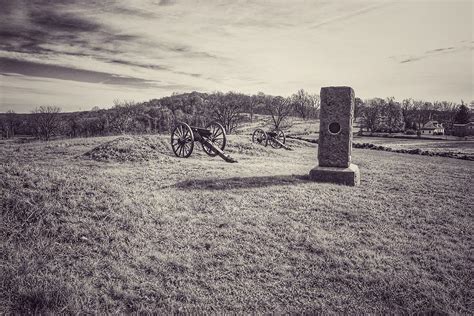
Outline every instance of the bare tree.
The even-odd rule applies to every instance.
[[[79,135],[79,128],[80,126],[78,122],[79,121],[79,117],[77,116],[72,116],[66,121],[67,127],[67,133],[66,131],[67,136],[72,137],[78,137]]]
[[[212,111],[212,115],[214,119],[220,123],[224,128],[227,133],[232,133],[242,118],[243,103],[243,99],[244,95],[231,92],[225,94],[218,92],[211,96],[209,103],[211,107]]]
[[[445,124],[447,128],[451,128],[452,124],[454,124],[455,118],[457,112],[459,107],[460,106],[455,103],[446,101],[437,101],[433,103],[435,104],[434,105],[437,110],[437,120]]]
[[[273,123],[275,128],[276,129],[280,128],[281,124],[290,116],[293,111],[292,103],[290,98],[284,98],[280,96],[272,97],[274,96],[265,96],[265,103],[266,107],[272,118]]]
[[[384,99],[376,98],[365,102],[366,106],[363,108],[362,115],[362,124],[366,129],[372,133],[378,126],[380,122],[381,116],[381,110],[385,103]]]
[[[12,110],[8,110],[5,115],[4,127],[5,133],[6,138],[10,138],[14,137],[17,128],[19,123],[17,116],[17,114]]]
[[[261,92],[258,93],[258,94],[250,96],[249,100],[247,103],[247,110],[250,116],[250,120],[252,123],[254,114],[256,107],[264,102],[264,94]]]
[[[113,109],[111,113],[112,114],[109,123],[111,128],[114,132],[122,134],[131,131],[133,126],[136,115],[138,110],[137,105],[134,101],[120,101],[116,99],[114,101],[114,105]]]
[[[354,121],[358,118],[359,118],[362,112],[364,105],[364,104],[363,100],[357,97],[355,98],[354,109]]]
[[[315,118],[318,118],[319,116],[319,110],[321,102],[320,100],[320,96],[317,94],[311,94],[309,95],[310,101],[310,105],[312,110],[310,114],[311,115]]]
[[[403,100],[401,106],[403,116],[405,125],[406,128],[410,128],[413,126],[414,118],[414,104],[413,99],[409,98]]]
[[[434,110],[433,104],[430,102],[426,102],[422,100],[418,100],[413,102],[413,118],[418,130],[419,130],[428,122],[432,119],[432,117]]]
[[[0,115],[0,132],[1,138],[8,138],[8,130],[6,120],[4,116]]]
[[[44,140],[48,140],[59,131],[61,123],[59,114],[61,110],[58,106],[40,106],[33,111],[33,124],[36,134],[39,138]]]
[[[383,114],[385,118],[385,125],[387,126],[389,133],[395,132],[399,132],[404,130],[405,122],[404,124],[403,112],[400,103],[396,101],[394,97],[392,97],[387,99],[387,102],[383,110]]]
[[[316,116],[317,111],[320,105],[320,100],[319,95],[315,94],[311,95],[303,89],[299,89],[297,93],[291,96],[291,100],[293,108],[297,115],[305,119],[309,118],[311,116]]]
[[[297,93],[292,95],[291,97],[291,101],[293,106],[293,108],[297,115],[304,119],[308,118],[309,112],[309,96],[307,92],[303,89],[301,89],[297,91]]]

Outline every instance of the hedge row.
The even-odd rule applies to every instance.
[[[459,152],[437,152],[422,150],[418,148],[414,149],[392,149],[392,148],[379,145],[375,145],[370,143],[353,143],[353,148],[369,149],[374,150],[386,151],[399,153],[420,155],[431,156],[437,156],[465,160],[474,161],[474,156],[470,155],[466,155],[465,153]],[[287,138],[296,139],[305,141],[313,143],[318,143],[318,139],[311,139],[295,136],[287,136]]]
[[[393,152],[399,153],[412,154],[430,156],[437,156],[451,158],[466,160],[474,161],[474,156],[467,155],[461,152],[437,152],[422,150],[418,148],[414,149],[392,149],[392,148],[379,145],[375,145],[370,143],[353,143],[353,148],[357,148],[377,150]]]

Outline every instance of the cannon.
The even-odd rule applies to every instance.
[[[273,148],[277,149],[284,148],[288,150],[292,149],[286,145],[285,146],[286,137],[283,131],[279,129],[274,129],[276,130],[266,132],[261,129],[256,129],[252,135],[252,142],[265,146],[269,143]]]
[[[219,156],[227,162],[233,163],[237,161],[226,154],[223,151],[226,145],[226,134],[222,125],[216,122],[212,122],[207,125],[206,128],[192,127],[183,122],[178,122],[172,132],[171,137],[171,146],[174,153],[177,157],[184,158],[188,158],[193,151],[195,141],[200,142],[203,150],[206,154],[212,157]]]

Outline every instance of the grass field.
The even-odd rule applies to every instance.
[[[468,140],[429,140],[425,139],[421,140],[415,139],[402,139],[396,138],[374,137],[356,137],[353,141],[361,143],[371,143],[377,145],[382,145],[397,149],[416,149],[427,150],[435,152],[448,152],[463,153],[474,157],[474,139]]]
[[[438,153],[442,152],[453,153],[474,157],[474,140],[471,136],[467,141],[463,137],[445,136],[436,136],[437,139],[428,139],[428,136],[423,139],[419,139],[415,136],[409,136],[410,138],[380,137],[359,136],[355,134],[353,141],[360,144],[364,143],[368,143],[380,146],[389,147],[393,149],[404,149],[408,150],[417,149]],[[311,140],[317,140],[319,137],[319,120],[305,120],[292,118],[290,125],[285,128],[286,134]],[[268,117],[262,116],[257,122],[252,125],[248,124],[242,130],[248,133],[253,132],[247,127],[261,127],[265,121],[267,123],[264,129],[271,125]],[[354,125],[354,131],[358,131],[359,127]],[[447,138],[445,139],[439,139],[440,138]]]
[[[361,170],[361,186],[351,187],[310,182],[306,175],[316,164],[316,145],[300,141],[288,140],[295,151],[276,150],[251,144],[247,135],[230,136],[227,152],[240,162],[230,165],[217,158],[208,158],[197,145],[191,158],[179,159],[171,156],[167,136],[89,138],[20,144],[5,142],[0,145],[0,313],[51,313],[208,312],[266,313],[270,312],[381,313],[473,313],[473,188],[474,162],[444,158],[355,149],[352,158]]]

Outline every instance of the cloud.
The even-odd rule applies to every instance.
[[[207,52],[199,51],[194,51],[191,47],[183,45],[172,46],[168,45],[164,45],[161,47],[164,47],[169,50],[174,52],[181,53],[185,56],[189,57],[208,58],[215,59],[219,59],[219,57],[213,54]]]
[[[176,2],[173,0],[160,0],[158,4],[158,5],[163,6],[173,5]]]
[[[417,58],[410,58],[404,59],[400,61],[401,64],[406,63],[408,63],[420,60],[421,59],[423,59],[423,57],[419,57]]]
[[[378,9],[385,7],[391,4],[387,2],[383,2],[374,5],[370,5],[367,7],[360,9],[358,8],[354,10],[350,10],[349,12],[344,12],[348,10],[343,10],[343,14],[335,16],[321,22],[318,22],[310,27],[310,28],[315,29],[341,21],[348,20],[352,18],[357,17]]]
[[[107,62],[124,65],[135,67],[139,67],[156,70],[169,70],[169,68],[165,66],[162,66],[154,64],[147,64],[136,62],[124,60],[114,59],[106,59],[105,61]]]
[[[65,32],[69,33],[84,32],[96,32],[102,29],[102,26],[97,22],[66,12],[58,12],[50,10],[39,9],[31,10],[30,17],[31,21],[36,27],[40,27],[42,30],[60,33]]]
[[[48,78],[74,81],[92,83],[98,83],[114,85],[119,85],[141,87],[155,87],[157,82],[138,78],[122,76],[115,74],[71,68],[62,66],[38,63],[34,62],[17,60],[9,58],[0,58],[0,73],[7,74],[14,73],[27,76]]]
[[[93,43],[114,43],[116,47],[120,47],[120,42],[124,42],[133,39],[133,35],[123,34],[117,34],[105,25],[98,22],[94,19],[80,14],[74,10],[72,10],[70,5],[74,6],[74,1],[33,1],[29,4],[19,0],[15,5],[10,5],[7,11],[8,15],[4,13],[0,25],[0,49],[4,51],[20,52],[34,54],[46,54],[52,51],[44,46],[47,45],[62,45],[66,47],[74,47],[78,50],[91,49],[97,48]]]
[[[399,62],[400,64],[404,64],[414,62],[428,58],[441,55],[452,54],[464,51],[472,50],[474,49],[473,45],[462,45],[460,46],[456,46],[444,47],[428,50],[423,53],[418,55],[408,56],[404,55],[398,56],[391,56],[390,58],[395,60]]]
[[[131,30],[123,29],[123,15],[127,16],[127,22],[141,24],[152,23],[156,25],[157,12],[153,10],[153,2],[144,1],[142,8],[124,1],[60,1],[34,0],[30,2],[19,1],[14,4],[8,2],[5,12],[1,13],[5,18],[0,23],[0,51],[13,53],[9,57],[20,58],[14,53],[28,54],[32,56],[44,55],[52,63],[57,60],[56,64],[60,66],[62,57],[67,56],[85,57],[84,59],[100,61],[109,64],[117,64],[131,66],[129,72],[136,68],[143,68],[160,71],[169,71],[183,75],[189,72],[182,70],[176,70],[174,65],[164,65],[163,60],[187,59],[191,60],[204,59],[218,59],[219,57],[215,54],[195,48],[188,44],[165,36],[161,38],[160,33],[155,31],[151,34],[138,28]],[[162,1],[154,5],[165,5],[175,4],[171,1]],[[76,64],[76,68],[81,68],[84,63]],[[191,72],[191,76],[197,78],[196,72]]]
[[[112,7],[112,12],[116,14],[119,14],[125,16],[134,16],[147,19],[151,18],[155,18],[157,17],[155,13],[147,10],[143,10],[139,8],[130,7],[117,5],[116,7]]]
[[[428,54],[432,53],[436,53],[440,52],[447,51],[455,49],[455,47],[448,47],[446,48],[441,48],[430,50],[426,52]]]

